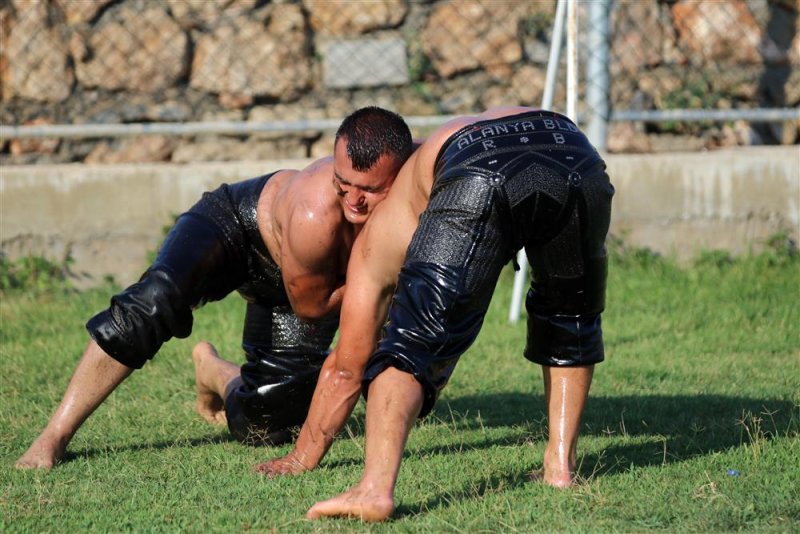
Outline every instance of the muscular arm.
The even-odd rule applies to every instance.
[[[292,210],[291,218],[285,229],[281,245],[281,267],[285,287],[293,310],[300,318],[308,320],[318,319],[339,311],[344,293],[344,278],[341,265],[341,249],[345,246],[339,229],[330,221],[325,219],[331,215],[309,207],[299,206]]]
[[[298,473],[316,467],[327,452],[335,436],[343,427],[358,400],[361,389],[361,379],[367,362],[375,347],[387,313],[398,275],[413,228],[394,220],[392,224],[382,222],[397,216],[387,209],[383,218],[376,212],[354,245],[348,268],[348,285],[343,304],[340,325],[340,339],[335,349],[327,358],[321,372],[307,418],[298,437],[294,450],[286,456],[257,466],[257,470],[269,476]]]
[[[356,241],[348,266],[348,286],[344,300],[340,322],[340,341],[323,366],[308,415],[293,451],[284,457],[259,465],[257,470],[269,476],[298,473],[316,467],[345,423],[357,401],[361,388],[361,381],[366,364],[374,349],[387,314],[398,275],[405,258],[406,251],[418,223],[419,214],[424,210],[432,181],[433,164],[441,142],[449,132],[461,126],[454,121],[448,129],[436,133],[438,141],[431,144],[425,143],[404,165],[389,194],[372,215]]]

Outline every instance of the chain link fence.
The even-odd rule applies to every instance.
[[[363,105],[381,105],[407,116],[419,136],[449,116],[478,112],[494,105],[541,105],[552,38],[557,0],[0,0],[0,163],[62,162],[195,161],[316,157],[331,153],[333,132],[342,116]],[[613,152],[680,150],[751,144],[797,144],[800,95],[800,39],[798,35],[798,0],[580,0],[579,6],[579,118],[598,116],[609,124],[600,144]],[[565,90],[563,66],[555,88],[554,109],[564,112]],[[718,115],[694,115],[678,110],[713,111]]]

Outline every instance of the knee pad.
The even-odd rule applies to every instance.
[[[147,271],[140,281],[112,298],[110,308],[96,315],[87,322],[86,327],[90,335],[106,353],[124,365],[136,369],[141,368],[147,360],[151,359],[165,342],[173,337],[184,338],[191,333],[193,318],[191,308],[167,272],[157,271]]]

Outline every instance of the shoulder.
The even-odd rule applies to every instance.
[[[316,160],[312,162],[301,171],[301,174],[304,174],[308,176],[321,176],[321,175],[333,172],[333,164],[334,160],[332,156],[328,156]]]
[[[333,158],[324,158],[315,161],[301,171],[295,174],[287,184],[283,200],[292,220],[296,222],[303,221],[307,224],[326,229],[339,225],[343,218],[332,183],[333,175]]]

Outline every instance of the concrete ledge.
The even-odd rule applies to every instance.
[[[135,281],[147,266],[148,251],[155,251],[164,235],[164,227],[172,224],[174,217],[192,206],[203,193],[221,184],[259,176],[279,169],[304,168],[310,159],[239,163],[167,164],[7,166],[0,169],[0,252],[10,258],[33,254],[61,261],[68,253],[75,260],[73,269],[87,285],[107,274],[113,275],[118,282],[125,284]]]
[[[645,246],[682,260],[694,256],[700,250],[721,249],[741,254],[757,248],[770,236],[780,231],[787,231],[796,242],[800,242],[800,147],[791,146],[746,148],[708,152],[635,155],[615,155],[607,157],[608,171],[616,188],[611,231],[632,245]]]
[[[98,166],[76,165],[0,167],[0,252],[10,258],[33,254],[60,260],[68,253],[75,259],[74,270],[85,277],[86,284],[109,273],[124,285],[135,280],[147,265],[147,252],[155,250],[173,216],[189,208],[203,192],[223,183],[249,178],[284,168],[302,168],[311,160],[287,160],[262,162],[190,164],[147,164]],[[611,231],[633,246],[644,246],[685,260],[703,249],[725,249],[739,255],[759,246],[767,237],[779,231],[788,231],[795,241],[800,243],[800,150],[795,146],[750,148],[712,152],[607,156],[609,173],[616,188]]]

